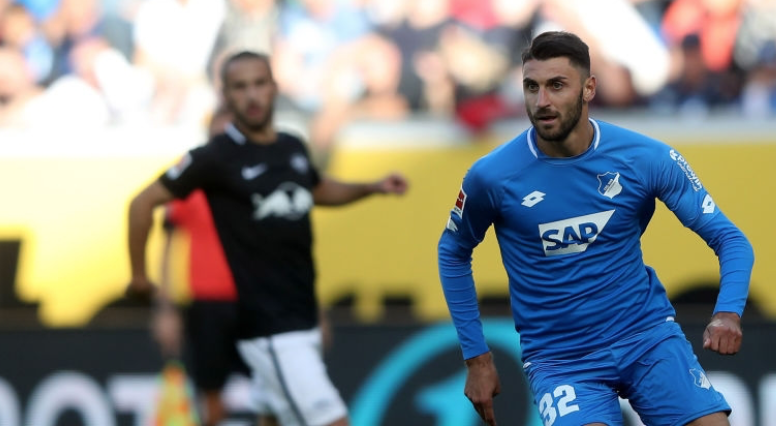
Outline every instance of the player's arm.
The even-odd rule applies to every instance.
[[[457,198],[448,218],[446,227],[441,236],[437,245],[439,275],[443,291],[450,314],[457,331],[464,359],[473,358],[489,351],[483,333],[477,296],[472,271],[472,252],[482,241],[496,214],[495,201],[491,194],[491,186],[483,182],[479,172],[473,167],[464,179]]]
[[[166,204],[165,208],[164,229],[164,239],[160,262],[160,286],[157,301],[160,309],[166,310],[174,307],[172,300],[171,264],[173,240],[176,230],[176,225],[173,219],[174,213],[176,209],[175,200]]]
[[[408,189],[408,183],[405,177],[397,173],[392,173],[379,180],[372,182],[344,182],[333,178],[329,176],[322,176],[320,181],[313,190],[313,196],[315,204],[326,206],[338,206],[354,202],[369,196],[376,194],[394,194],[401,195]]]
[[[146,268],[146,247],[149,233],[154,224],[154,217],[153,213],[155,208],[176,198],[185,198],[195,189],[207,184],[212,177],[219,176],[224,172],[218,167],[218,160],[208,144],[189,151],[174,165],[132,199],[129,210],[129,230],[128,235],[131,272],[131,282],[127,289],[127,295],[149,298],[154,293],[155,287],[149,281]]]
[[[154,223],[153,211],[156,207],[172,200],[175,196],[158,180],[151,183],[130,201],[128,220],[128,237],[131,274],[131,281],[127,289],[128,295],[145,298],[149,298],[153,293],[155,288],[148,279],[146,265],[146,247],[149,233]]]
[[[703,342],[703,347],[724,355],[731,355],[737,353],[740,349],[742,341],[741,319],[747,299],[750,280],[754,259],[752,246],[741,230],[732,223],[723,213],[719,212],[713,219],[699,227],[691,227],[698,235],[702,237],[713,250],[718,257],[720,268],[720,289],[714,309],[712,319],[704,331]]]
[[[176,210],[180,210],[180,205],[176,205],[176,201],[172,201],[165,206],[164,240],[161,258],[160,285],[156,300],[156,307],[152,320],[152,335],[160,346],[162,354],[167,357],[179,358],[182,341],[182,321],[177,308],[173,302],[172,293],[171,268],[172,242],[176,227],[174,218]]]
[[[676,150],[670,150],[656,163],[660,166],[653,178],[657,181],[658,196],[685,226],[697,233],[718,256],[720,275],[720,289],[714,309],[712,319],[704,334],[704,347],[723,354],[734,354],[740,349],[742,334],[740,321],[746,303],[754,258],[752,246],[741,230],[724,215],[685,159]]]
[[[467,368],[467,376],[464,392],[482,419],[489,425],[495,425],[495,418],[493,408],[493,399],[500,391],[500,381],[483,333],[477,296],[471,268],[471,255],[474,249],[483,239],[494,218],[495,204],[486,185],[479,183],[476,176],[471,171],[465,179],[438,245],[438,261],[439,275],[447,305],[456,329]]]

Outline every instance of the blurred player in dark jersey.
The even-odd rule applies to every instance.
[[[162,260],[162,270],[158,303],[153,322],[154,335],[161,347],[163,355],[174,358],[183,357],[187,370],[192,376],[200,403],[200,416],[203,426],[216,426],[227,416],[222,396],[223,387],[232,373],[250,374],[236,350],[237,332],[237,295],[233,279],[219,240],[204,193],[200,190],[195,190],[184,200],[173,200],[165,206],[165,241]],[[173,234],[183,234],[187,243],[187,279],[190,301],[183,309],[184,322],[172,297],[171,261]],[[209,128],[210,138],[223,132],[231,117],[227,110],[219,109],[213,115]]]
[[[618,396],[627,399],[646,425],[727,426],[730,408],[721,394],[712,387],[675,318],[676,314],[655,271],[643,263],[640,240],[654,212],[656,198],[662,201],[684,225],[704,239],[719,257],[721,279],[718,299],[704,337],[703,347],[722,354],[734,354],[740,349],[742,334],[740,319],[746,302],[754,254],[746,237],[721,211],[683,156],[666,144],[588,116],[588,105],[595,95],[597,79],[591,74],[588,46],[574,34],[549,31],[536,37],[522,56],[525,105],[532,127],[474,163],[465,177],[438,246],[439,270],[443,289],[469,371],[464,392],[487,424],[496,424],[491,400],[501,386],[483,333],[471,267],[471,254],[493,224],[509,282],[512,312],[522,351],[525,371],[543,423],[548,426],[623,425]]]
[[[273,125],[273,108],[277,90],[267,56],[251,52],[240,52],[226,59],[221,68],[222,91],[225,104],[235,121],[207,144],[192,150],[132,200],[129,213],[129,247],[132,276],[128,289],[129,294],[147,294],[155,288],[146,275],[146,244],[155,208],[177,198],[184,198],[197,189],[204,191],[237,291],[239,352],[248,366],[267,410],[273,414],[281,425],[349,425],[347,407],[329,378],[322,358],[319,310],[315,290],[315,268],[312,250],[312,228],[310,213],[313,205],[336,206],[345,205],[375,194],[404,194],[408,183],[402,175],[394,173],[373,182],[355,183],[343,182],[319,173],[311,161],[305,143],[291,134],[276,131]]]

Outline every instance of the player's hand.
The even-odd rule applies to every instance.
[[[493,398],[500,393],[500,381],[492,358],[492,354],[489,352],[467,360],[466,365],[468,370],[464,393],[471,402],[476,411],[486,424],[490,426],[495,426],[496,422],[493,405]]]
[[[133,278],[131,282],[128,285],[125,291],[125,296],[129,299],[146,303],[150,303],[154,298],[156,296],[157,286],[146,279],[137,278]]]
[[[387,194],[396,194],[400,195],[405,193],[409,186],[408,182],[404,176],[400,174],[396,173],[392,173],[385,177],[385,178],[378,182],[377,186],[380,193]]]
[[[742,330],[739,316],[735,313],[729,312],[719,312],[714,315],[704,331],[703,348],[716,352],[723,355],[732,355],[737,353],[740,349],[742,342]]]
[[[180,356],[182,340],[182,322],[178,310],[173,306],[165,306],[159,308],[154,315],[152,322],[152,334],[154,338],[159,345],[163,356],[176,358]]]

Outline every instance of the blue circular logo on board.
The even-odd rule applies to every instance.
[[[366,379],[351,401],[351,423],[355,426],[377,425],[382,424],[389,406],[404,384],[419,370],[426,364],[444,352],[459,349],[459,343],[454,325],[447,323],[442,323],[427,328],[415,334],[389,354],[385,358]],[[473,426],[481,424],[478,415],[463,393],[467,370],[463,366],[459,372],[444,380],[419,390],[414,401],[418,409],[435,417],[437,426]],[[521,366],[521,351],[519,347],[519,337],[510,319],[483,319],[483,327],[491,348],[497,348],[507,354],[517,365]],[[536,409],[529,409],[522,421],[524,426],[543,426]],[[533,402],[529,399],[528,406],[533,408]]]

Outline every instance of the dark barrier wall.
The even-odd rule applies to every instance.
[[[102,330],[88,329],[42,330],[31,331],[0,331],[0,426],[32,425],[37,426],[89,426],[147,425],[156,395],[161,361],[145,329]],[[383,326],[340,326],[335,329],[334,346],[327,354],[331,374],[349,405],[355,426],[400,425],[445,426],[478,426],[476,415],[462,394],[465,374],[452,326],[447,323],[429,325]],[[732,426],[776,426],[776,368],[772,343],[776,338],[776,324],[746,324],[743,352],[733,357],[724,357],[699,350],[703,324],[685,325],[685,331],[695,347],[713,385],[723,392],[734,409]],[[499,425],[540,426],[521,372],[515,333],[508,319],[487,319],[486,333],[495,354],[503,389],[495,404]],[[228,384],[227,399],[235,411],[231,425],[249,425],[247,379],[235,377]],[[624,410],[627,426],[641,425],[628,408]]]

